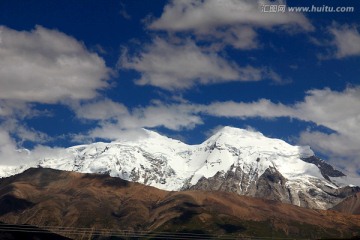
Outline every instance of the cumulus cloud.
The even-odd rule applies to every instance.
[[[109,77],[110,69],[106,67],[104,60],[95,53],[89,52],[83,44],[74,38],[63,33],[57,30],[51,30],[37,25],[34,30],[28,31],[18,31],[1,25],[0,60],[0,99],[22,101],[26,102],[55,103],[65,99],[74,99],[74,100],[94,98],[97,94],[97,90],[108,87],[106,81]]]
[[[329,156],[332,163],[337,166],[347,169],[348,172],[355,173],[359,169],[360,157],[360,131],[358,124],[360,121],[360,87],[349,87],[341,92],[332,91],[328,89],[310,91],[308,95],[303,103],[298,104],[298,108],[297,117],[304,120],[311,121],[329,128],[337,132],[329,134],[318,132],[304,131],[300,136],[300,142],[311,145],[314,149]]]
[[[250,49],[258,47],[255,29],[261,28],[270,30],[276,27],[281,27],[285,29],[291,28],[292,30],[309,31],[313,30],[313,26],[305,16],[299,13],[290,13],[288,12],[272,14],[265,13],[260,10],[262,6],[268,4],[286,4],[286,2],[281,0],[277,1],[263,0],[208,0],[204,1],[188,0],[177,0],[172,2],[165,6],[162,15],[150,23],[148,27],[153,30],[164,30],[172,32],[182,32],[189,31],[200,37],[207,37],[220,40],[236,48],[243,49]]]
[[[315,90],[309,91],[304,101],[296,105],[296,117],[304,120],[316,122],[317,123],[328,127],[336,131],[344,133],[351,136],[360,135],[360,130],[356,127],[360,120],[360,86],[355,87],[349,87],[341,92],[331,90],[327,88],[320,90]]]
[[[343,25],[341,26],[337,24],[334,24],[333,26],[329,28],[329,30],[333,37],[332,45],[336,47],[335,57],[338,58],[342,58],[354,56],[360,56],[360,35],[359,31],[356,26]]]
[[[135,82],[139,85],[150,85],[169,90],[186,89],[191,87],[196,84],[211,84],[234,81],[259,81],[265,79],[272,79],[275,81],[281,81],[281,77],[272,70],[264,67],[258,68],[250,66],[239,67],[238,65],[225,59],[217,53],[203,50],[192,41],[188,40],[183,44],[174,44],[166,41],[160,38],[155,38],[152,44],[146,46],[144,50],[137,55],[129,55],[125,50],[120,58],[118,64],[121,69],[131,69],[139,72],[142,76]]]

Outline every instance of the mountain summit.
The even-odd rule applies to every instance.
[[[326,209],[333,207],[347,197],[354,194],[360,190],[357,184],[358,179],[352,179],[315,156],[309,146],[293,146],[282,140],[269,138],[258,132],[230,127],[224,127],[204,142],[197,145],[188,145],[179,141],[161,135],[155,132],[144,129],[141,138],[130,140],[120,140],[109,143],[98,142],[93,144],[70,147],[66,156],[42,159],[36,164],[32,166],[22,166],[12,171],[4,171],[3,177],[7,175],[18,173],[30,167],[42,167],[86,173],[101,173],[165,190],[218,190],[238,193],[238,194],[274,200],[309,208]]]

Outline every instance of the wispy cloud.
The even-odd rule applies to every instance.
[[[131,16],[126,9],[126,7],[124,3],[122,2],[120,2],[120,8],[119,13],[124,19],[129,20],[132,18]]]

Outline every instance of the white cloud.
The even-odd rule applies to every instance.
[[[22,124],[18,121],[15,119],[7,119],[0,124],[0,127],[5,131],[6,131],[12,135],[17,137],[19,139],[18,144],[21,144],[26,141],[41,143],[48,141],[51,139],[48,135],[42,132],[37,131],[26,126]]]
[[[231,26],[233,27],[229,27],[225,30],[214,30],[210,31],[206,34],[199,34],[198,38],[207,40],[207,37],[211,36],[216,42],[220,42],[224,45],[231,45],[235,48],[238,49],[243,49],[247,50],[254,49],[258,48],[260,45],[259,41],[257,39],[257,34],[253,27],[246,26]]]
[[[338,58],[343,58],[353,56],[360,56],[360,34],[358,29],[354,26],[345,25],[341,26],[337,24],[336,24],[329,28],[330,33],[332,34],[334,38],[332,42],[332,43],[336,48],[335,57]]]
[[[330,157],[332,163],[339,167],[344,168],[349,172],[355,173],[359,168],[360,164],[360,130],[358,126],[360,119],[360,87],[350,87],[341,92],[336,92],[329,89],[317,90],[310,91],[304,102],[298,105],[297,117],[304,120],[311,121],[329,128],[337,132],[336,133],[328,134],[317,132],[303,132],[300,136],[300,142],[311,145],[316,150],[325,154]]]
[[[2,128],[0,130],[0,166],[17,166],[25,164],[30,164],[44,158],[49,157],[56,157],[61,156],[65,157],[67,153],[68,154],[65,148],[53,148],[46,146],[42,145],[38,145],[34,147],[35,148],[30,151],[20,148],[11,136],[10,132]]]
[[[13,155],[15,155],[17,149],[16,144],[10,136],[8,132],[1,129],[0,130],[0,164],[3,165],[17,161],[19,159],[14,158]]]
[[[144,127],[155,127],[162,126],[174,130],[180,130],[185,128],[189,129],[193,128],[197,125],[203,123],[200,117],[195,114],[193,105],[174,105],[159,104],[155,105],[148,106],[144,108],[139,108],[132,111],[132,117],[123,121],[122,125],[133,127],[143,126]]]
[[[360,86],[356,87],[349,87],[341,92],[333,91],[327,88],[320,90],[313,90],[308,92],[308,94],[303,102],[296,104],[296,113],[295,117],[308,121],[312,121],[325,126],[341,133],[351,136],[355,136],[360,134],[360,129],[356,126],[360,121]]]
[[[286,13],[269,14],[261,12],[261,6],[265,4],[285,4],[285,1],[275,1],[228,0],[209,0],[205,1],[185,0],[176,0],[165,6],[161,17],[150,24],[149,28],[156,29],[179,31],[190,30],[204,31],[211,28],[225,25],[244,24],[252,25],[269,28],[278,25],[294,24],[306,30],[311,30],[312,26],[304,15],[300,14],[284,12]]]
[[[131,18],[131,15],[127,12],[126,7],[124,3],[120,2],[120,8],[119,12],[120,16],[121,16],[125,19],[127,20],[131,20],[132,16]]]
[[[358,174],[357,172],[360,168],[360,151],[359,147],[360,141],[360,136],[349,136],[343,133],[334,133],[328,134],[316,131],[305,131],[300,134],[299,141],[300,143],[309,145],[315,150],[324,154],[328,156],[331,164],[339,168],[344,169],[349,173],[356,176]]]
[[[347,135],[360,135],[360,130],[356,127],[358,122],[360,122],[360,87],[349,87],[341,92],[333,91],[327,88],[320,90],[312,90],[308,91],[304,101],[296,103],[292,105],[284,105],[280,103],[274,103],[266,99],[261,99],[255,102],[250,103],[236,102],[223,102],[213,103],[207,106],[203,106],[201,110],[202,111],[208,114],[223,117],[237,117],[241,118],[258,117],[272,118],[281,117],[291,117],[306,121],[311,121]]]
[[[140,85],[151,85],[169,90],[184,89],[190,88],[197,83],[202,84],[211,84],[234,81],[259,81],[265,79],[272,79],[276,81],[281,81],[280,76],[270,69],[264,68],[258,68],[250,66],[240,67],[233,62],[227,60],[216,53],[204,51],[193,42],[188,39],[185,44],[173,44],[157,37],[151,45],[147,45],[143,51],[138,55],[131,56],[125,51],[119,59],[119,67],[125,69],[130,69],[138,71],[142,76],[135,82]]]
[[[207,114],[214,116],[223,117],[229,117],[242,118],[242,119],[255,117],[272,118],[287,116],[292,112],[292,108],[281,104],[276,104],[266,99],[261,99],[257,101],[250,103],[236,102],[232,101],[224,102],[216,102],[206,106],[203,106],[200,111]]]
[[[0,98],[0,118],[4,118],[18,116],[16,117],[22,118],[26,116],[32,116],[37,114],[35,110],[32,108],[31,104],[26,103],[21,101],[9,101],[1,100]]]
[[[41,143],[48,141],[51,139],[47,134],[40,132],[30,128],[23,124],[19,121],[15,119],[4,119],[0,124],[0,165],[17,165],[26,163],[26,161],[35,159],[30,158],[28,154],[29,152],[23,149],[22,145],[26,141]]]
[[[237,79],[239,75],[236,65],[227,61],[215,53],[205,53],[200,48],[190,41],[182,45],[171,44],[157,37],[152,45],[148,45],[140,55],[131,57],[127,55],[122,56],[119,63],[122,68],[138,70],[141,74],[141,78],[135,82],[140,85],[151,85],[167,89],[185,88],[189,88],[196,82],[200,82],[204,84],[219,81],[232,81]]]
[[[261,12],[261,5],[286,4],[286,2],[281,0],[277,1],[261,0],[207,0],[203,1],[189,0],[177,0],[171,2],[165,6],[162,15],[157,19],[150,23],[148,27],[153,30],[164,30],[172,32],[179,32],[190,31],[201,37],[207,36],[219,40],[236,48],[243,49],[250,49],[255,48],[259,45],[256,40],[256,33],[253,29],[262,28],[270,30],[277,26],[286,29],[309,31],[313,30],[313,26],[305,16],[299,13],[288,13],[290,12],[272,14]]]
[[[107,120],[114,119],[118,118],[120,116],[129,114],[127,108],[123,104],[115,102],[109,99],[103,99],[101,100],[89,102],[82,104],[76,103],[76,105],[72,106],[73,109],[79,119],[104,120]]]
[[[343,156],[344,157],[358,158],[360,155],[360,151],[359,147],[360,137],[354,138],[356,139],[350,137],[345,134],[340,133],[334,133],[328,134],[316,131],[310,132],[312,131],[303,131],[300,136],[300,142],[310,144],[313,148],[318,150],[330,156],[334,156],[339,157]]]
[[[110,69],[106,67],[104,60],[95,53],[89,52],[83,44],[74,38],[56,30],[50,30],[40,26],[31,31],[18,31],[0,25],[1,36],[0,49],[0,99],[22,101],[26,102],[55,103],[67,99],[74,99],[74,100],[94,98],[97,94],[97,90],[102,89],[107,87],[107,80],[110,73]]]

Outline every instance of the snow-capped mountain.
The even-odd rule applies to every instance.
[[[148,130],[144,130],[146,136],[136,140],[128,141],[121,140],[109,143],[98,142],[93,144],[70,147],[66,156],[55,158],[49,158],[43,159],[33,166],[23,166],[14,169],[6,168],[0,169],[0,177],[12,175],[34,166],[87,173],[101,173],[167,190],[199,189],[204,190],[220,190],[234,192],[239,194],[276,200],[301,206],[312,208],[327,209],[342,201],[346,197],[360,191],[358,179],[351,179],[315,156],[309,146],[293,146],[281,140],[268,138],[258,132],[249,131],[230,127],[225,127],[200,145],[189,145]]]

